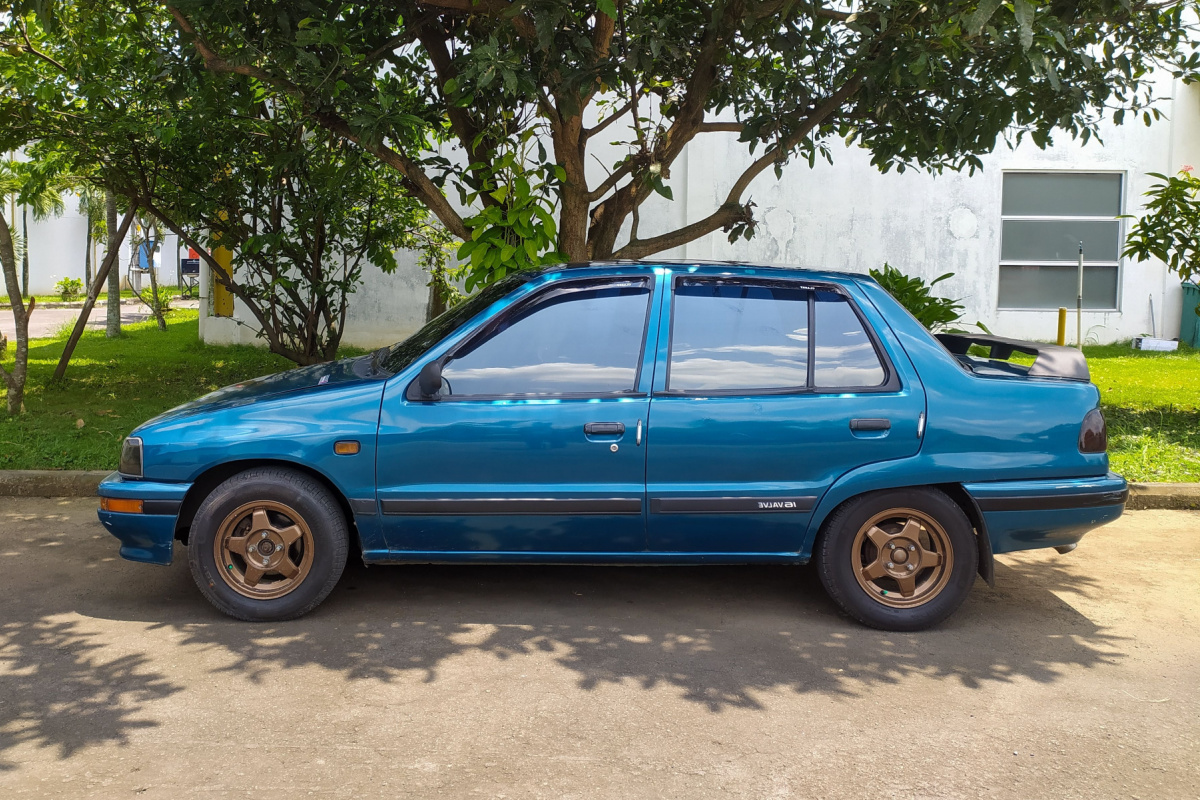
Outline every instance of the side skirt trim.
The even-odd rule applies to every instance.
[[[642,500],[637,498],[466,498],[462,499],[427,499],[411,500],[383,499],[381,504],[384,515],[434,516],[515,515],[640,515],[642,511]]]

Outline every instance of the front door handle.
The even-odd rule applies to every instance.
[[[623,435],[625,431],[625,427],[624,423],[618,422],[591,422],[585,424],[584,431],[586,435]]]
[[[891,424],[889,419],[877,418],[861,418],[850,420],[849,426],[852,431],[885,431],[890,430]]]

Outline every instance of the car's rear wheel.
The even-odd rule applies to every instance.
[[[831,598],[848,613],[868,626],[895,631],[912,631],[930,627],[949,617],[965,600],[975,580],[978,553],[972,525],[960,507],[943,492],[933,489],[907,489],[873,493],[851,500],[832,514],[824,527],[815,557],[822,581]]]
[[[218,486],[199,506],[189,537],[189,562],[194,579],[203,594],[221,611],[239,619],[257,621],[287,620],[305,614],[321,602],[335,586],[346,563],[349,535],[346,519],[335,497],[322,483],[300,472],[284,468],[255,468],[235,475]]]

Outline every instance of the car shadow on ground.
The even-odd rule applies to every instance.
[[[87,744],[125,741],[136,730],[155,726],[154,704],[184,689],[166,665],[200,649],[224,653],[216,670],[254,682],[281,668],[318,667],[353,681],[437,683],[442,666],[458,656],[481,653],[502,660],[535,658],[570,671],[580,692],[612,684],[674,689],[680,698],[718,712],[727,709],[765,709],[776,691],[855,697],[876,686],[922,677],[974,688],[1023,679],[1052,684],[1069,669],[1115,663],[1122,659],[1123,639],[1090,620],[1058,596],[1065,591],[1088,593],[1095,585],[1055,561],[997,566],[997,590],[979,582],[962,610],[936,630],[906,635],[869,630],[840,615],[824,594],[814,569],[803,567],[763,567],[365,566],[351,563],[333,594],[309,616],[288,623],[250,624],[227,619],[209,606],[192,585],[182,545],[169,569],[132,565],[114,558],[107,538],[75,550],[57,549],[53,533],[1,554],[10,568],[20,562],[17,594],[0,620],[0,770],[12,767],[4,752],[24,742],[58,749],[63,758]],[[139,652],[112,653],[103,634],[111,621],[141,624],[146,646]]]

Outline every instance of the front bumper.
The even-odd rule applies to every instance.
[[[122,543],[119,552],[122,557],[132,561],[168,565],[172,562],[176,526],[179,510],[191,484],[167,483],[126,479],[114,472],[100,483],[97,494],[101,497],[143,500],[143,513],[133,513],[98,511],[99,521]]]
[[[963,486],[981,510],[994,554],[1048,547],[1063,547],[1077,543],[1088,531],[1119,518],[1123,512],[1128,496],[1127,484],[1124,478],[1111,472],[1102,477],[1029,481],[1002,481],[967,484]]]

